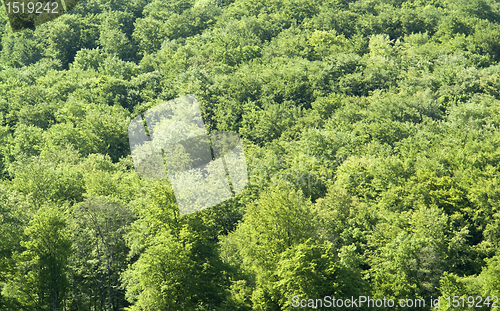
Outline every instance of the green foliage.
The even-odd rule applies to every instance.
[[[292,307],[292,302],[290,298],[295,296],[302,297],[323,297],[327,296],[346,297],[349,295],[357,295],[361,294],[362,282],[358,271],[349,269],[343,265],[335,254],[334,245],[330,242],[326,242],[322,245],[309,240],[304,243],[296,245],[283,253],[277,269],[277,277],[279,280],[276,285],[281,294],[280,304],[286,309]]]
[[[0,310],[289,310],[293,296],[315,299],[328,295],[405,298],[443,295],[441,310],[446,297],[469,295],[498,295],[500,232],[499,228],[500,114],[500,5],[492,0],[454,1],[443,0],[387,1],[226,0],[124,1],[85,0],[61,17],[32,29],[13,33],[4,10],[0,14]],[[166,100],[192,93],[198,97],[207,130],[235,131],[243,138],[249,177],[248,186],[234,198],[209,209],[181,217],[168,181],[143,179],[134,171],[126,130],[131,118]]]
[[[128,262],[128,250],[125,240],[125,235],[129,226],[135,217],[128,207],[116,200],[111,200],[104,197],[92,197],[75,206],[73,210],[71,228],[73,245],[69,263],[73,273],[71,281],[75,294],[67,303],[73,308],[103,308],[109,310],[120,309],[128,305],[125,299],[123,290],[120,285],[120,273],[126,269]],[[85,297],[96,297],[90,301],[86,301]]]
[[[70,252],[71,242],[64,218],[59,215],[59,211],[53,208],[42,208],[34,217],[25,230],[26,240],[20,242],[25,251],[12,254],[16,264],[10,276],[11,280],[4,290],[7,295],[16,299],[23,309],[44,310],[59,310],[61,304],[69,290],[67,261]]]
[[[181,219],[179,213],[172,190],[167,186],[157,184],[154,188],[151,203],[143,209],[129,236],[129,241],[132,251],[138,258],[127,270],[123,275],[123,281],[127,290],[127,299],[133,304],[130,310],[146,310],[169,309],[198,310],[205,307],[216,309],[222,304],[225,293],[227,278],[225,274],[225,266],[217,255],[216,247],[213,243],[214,234],[210,229],[210,219],[202,219],[203,215],[187,216]]]

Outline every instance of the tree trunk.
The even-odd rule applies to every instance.
[[[58,297],[57,291],[52,297],[52,311],[57,311]]]
[[[108,303],[109,311],[112,311],[113,309],[112,307],[111,282],[110,280],[111,272],[109,260],[109,256],[108,255],[107,262],[107,268],[108,276],[107,274],[108,296]]]

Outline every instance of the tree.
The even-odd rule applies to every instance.
[[[4,33],[2,39],[2,49],[0,56],[4,64],[14,67],[20,67],[35,63],[42,57],[42,48],[37,43],[33,31],[29,30],[16,33],[8,32]]]
[[[134,216],[130,209],[119,201],[101,197],[91,197],[73,208],[71,226],[73,246],[73,250],[69,265],[73,271],[71,280],[74,291],[70,305],[75,308],[95,308],[99,310],[119,310],[127,305],[119,279],[121,274],[127,267],[128,248],[125,242],[125,236]]]
[[[157,184],[152,193],[152,201],[141,213],[139,219],[133,224],[133,228],[129,236],[129,244],[131,248],[131,256],[138,257],[137,261],[132,264],[123,275],[122,280],[127,289],[127,299],[132,303],[131,310],[199,310],[200,308],[215,309],[221,306],[224,300],[228,283],[226,268],[219,258],[214,240],[218,232],[211,229],[211,222],[204,218],[202,214],[188,215],[180,218],[179,210],[176,204],[172,189],[166,185]]]
[[[289,191],[284,184],[275,188],[271,188],[262,195],[258,201],[248,206],[243,221],[233,233],[223,240],[224,248],[233,249],[226,260],[234,265],[239,266],[248,274],[255,285],[252,296],[253,307],[259,309],[268,309],[277,310],[282,304],[281,297],[274,284],[276,280],[273,275],[278,267],[280,255],[289,249],[315,236],[315,229],[313,223],[313,214],[310,203],[305,199],[300,191]]]
[[[67,275],[68,269],[67,260],[70,253],[71,241],[65,220],[60,214],[60,210],[54,207],[43,207],[35,216],[25,231],[26,239],[20,243],[24,250],[13,255],[16,265],[4,290],[8,296],[15,298],[22,306],[37,310],[50,310],[55,311],[63,309],[65,299],[69,289]]]
[[[134,19],[132,13],[120,12],[116,11],[112,13],[103,14],[102,18],[105,19],[101,25],[100,30],[99,44],[103,49],[104,52],[110,55],[115,55],[124,60],[135,60],[135,51],[134,46],[131,41],[131,37],[133,29],[133,23]]]
[[[13,256],[16,253],[24,251],[19,244],[23,238],[23,234],[24,228],[31,214],[30,206],[24,199],[12,192],[4,185],[0,183],[0,235],[2,238],[0,241],[0,288],[4,288],[8,283],[13,269],[15,269],[16,262]],[[18,310],[21,305],[16,301],[16,297],[9,296],[5,297],[2,289],[0,292],[0,308],[7,310]]]
[[[350,269],[342,264],[336,253],[334,244],[328,241],[321,244],[310,239],[289,249],[283,253],[279,262],[276,276],[278,280],[275,284],[280,293],[279,300],[283,309],[292,308],[292,300],[289,298],[297,296],[303,298],[309,297],[320,298],[327,296],[333,296],[339,299],[360,295],[364,286],[360,271],[356,269]]]

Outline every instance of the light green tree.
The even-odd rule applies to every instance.
[[[69,289],[67,276],[68,270],[67,262],[71,249],[71,241],[64,217],[60,215],[62,210],[53,207],[42,207],[30,222],[25,231],[25,239],[20,243],[24,250],[13,255],[16,265],[4,290],[6,295],[16,299],[23,307],[33,310],[50,310],[55,311],[64,309],[64,302]]]

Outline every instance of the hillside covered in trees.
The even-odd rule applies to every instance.
[[[469,309],[467,296],[500,297],[500,3],[496,0],[170,0],[82,0],[70,13],[30,30],[12,33],[5,9],[0,11],[0,311],[67,311],[295,310],[292,298],[371,296],[375,298],[425,298],[428,304],[419,310],[449,310],[445,297],[465,296],[465,305],[452,310],[490,310],[494,304]],[[141,178],[134,170],[127,133],[129,120],[153,106],[189,93],[197,95],[207,130],[232,131],[242,136],[250,180],[243,192],[220,205],[180,217],[169,180]],[[429,297],[444,296],[440,308],[430,308]]]

